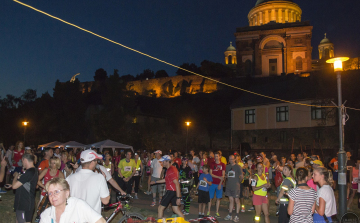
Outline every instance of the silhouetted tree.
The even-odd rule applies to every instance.
[[[169,76],[165,70],[158,70],[155,74],[155,78],[168,77],[169,77]]]
[[[102,68],[101,68],[97,70],[96,69],[94,79],[95,81],[99,81],[101,82],[106,80],[107,78],[107,72]]]
[[[190,63],[183,63],[180,67],[193,72],[199,74],[201,73],[201,69],[193,63],[189,64]],[[177,75],[187,76],[191,75],[195,75],[193,74],[181,69],[178,69],[176,72]]]

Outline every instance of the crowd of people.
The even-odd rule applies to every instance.
[[[266,223],[270,223],[269,212],[269,205],[275,205],[279,222],[333,222],[336,218],[337,210],[334,190],[336,190],[338,165],[337,157],[332,158],[326,168],[318,156],[301,153],[279,158],[272,152],[269,160],[265,152],[251,154],[244,152],[243,156],[236,152],[225,157],[221,151],[199,151],[191,150],[188,155],[175,151],[140,151],[134,152],[130,150],[123,151],[110,149],[101,151],[95,148],[84,149],[45,148],[38,152],[35,148],[25,147],[20,141],[6,149],[0,143],[1,159],[0,180],[6,183],[0,193],[6,193],[12,188],[15,193],[14,208],[17,222],[31,222],[35,209],[45,208],[38,213],[37,220],[41,222],[106,222],[101,215],[102,207],[111,201],[111,189],[121,194],[134,194],[134,199],[139,199],[138,193],[141,186],[145,194],[153,196],[150,206],[158,206],[158,219],[163,218],[165,208],[181,217],[189,214],[191,201],[197,196],[199,218],[210,216],[221,218],[219,211],[221,199],[228,196],[228,213],[223,220],[240,222],[240,213],[246,211],[244,199],[252,199],[252,204],[247,211],[254,211],[254,221],[259,222],[262,217]],[[359,164],[352,161],[350,151],[347,155],[348,183],[348,209],[351,204],[355,194],[358,193]],[[41,190],[39,203],[35,205],[35,193],[37,189]],[[277,195],[274,203],[269,202],[269,192]],[[47,200],[49,205],[45,205]]]

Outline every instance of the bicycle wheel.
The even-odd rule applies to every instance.
[[[127,223],[127,220],[130,219],[135,220],[133,221],[141,220],[145,220],[146,218],[140,214],[136,213],[130,213],[125,215],[117,222],[120,223]]]

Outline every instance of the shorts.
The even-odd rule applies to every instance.
[[[20,174],[22,174],[22,171],[23,167],[19,166],[17,167],[15,167],[13,173],[18,172]]]
[[[357,190],[358,188],[358,184],[357,183],[353,184],[355,183],[352,183],[352,189]]]
[[[244,180],[243,185],[244,186],[246,187],[247,186],[248,188],[249,184],[249,180]]]
[[[258,205],[267,204],[268,202],[267,196],[262,196],[254,194],[252,198],[253,204],[254,205]]]
[[[159,193],[160,197],[161,196],[165,194],[164,188],[165,184],[161,183],[163,184],[155,184],[151,186],[151,189],[152,193]],[[151,176],[151,181],[157,181],[161,179],[159,178],[158,178]]]
[[[333,180],[336,181],[338,180],[338,172],[333,172]]]
[[[222,198],[223,190],[223,186],[222,184],[220,190],[218,190],[218,186],[220,186],[216,184],[212,184],[210,187],[209,191],[210,199],[213,199],[214,197],[215,191],[216,193],[216,197],[217,199],[221,199]]]
[[[15,211],[16,213],[16,219],[18,223],[32,222],[33,212],[34,214],[34,209],[33,209],[30,211],[17,210]]]
[[[160,205],[166,207],[167,207],[171,202],[172,206],[177,206],[176,202],[177,198],[176,195],[176,191],[173,191],[167,190],[161,201]]]
[[[233,189],[228,188],[230,187],[226,187],[225,196],[236,198],[239,198],[240,194],[240,187]]]
[[[208,203],[210,202],[210,198],[209,191],[198,190],[198,203]]]

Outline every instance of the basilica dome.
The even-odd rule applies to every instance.
[[[249,25],[252,26],[259,26],[267,24],[271,22],[278,23],[285,23],[300,22],[301,20],[302,11],[300,7],[295,3],[291,0],[257,0],[255,7],[251,9],[248,15]]]

